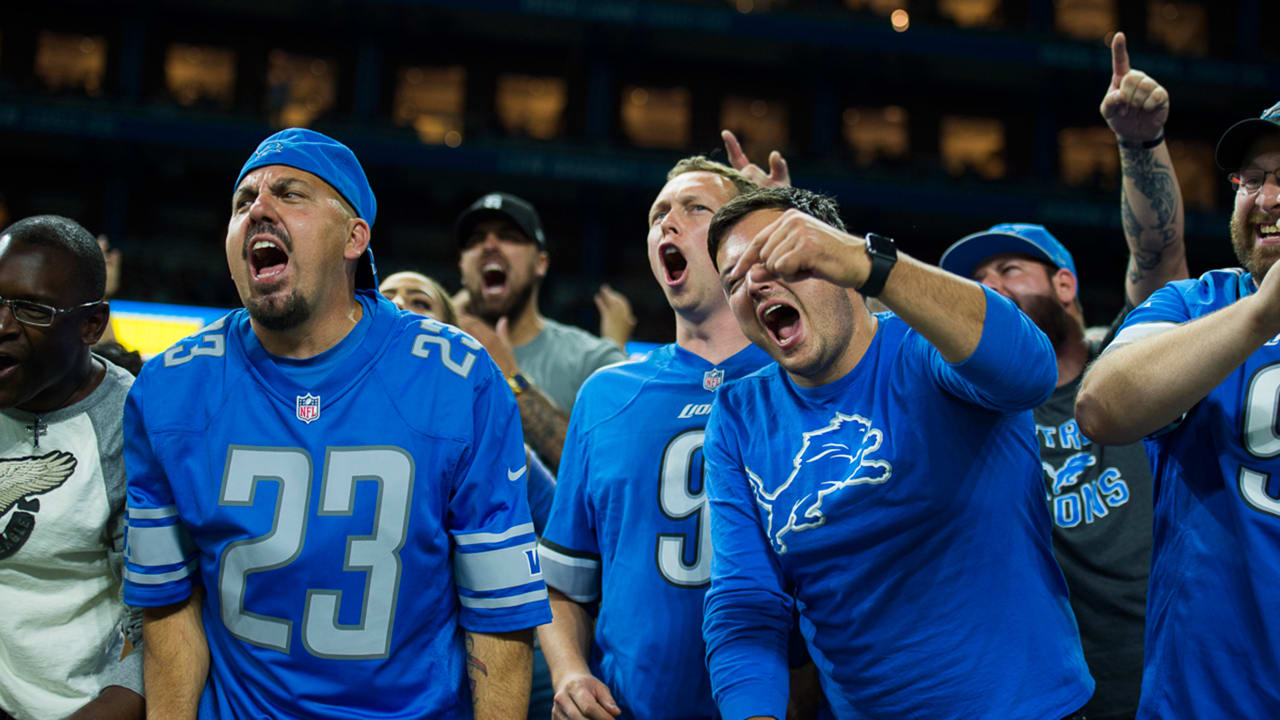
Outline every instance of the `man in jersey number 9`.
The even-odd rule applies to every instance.
[[[244,165],[234,187],[226,244],[227,262],[244,306],[180,342],[145,367],[125,404],[125,455],[129,474],[125,601],[144,608],[144,671],[153,718],[347,717],[523,717],[529,687],[532,627],[551,620],[522,477],[525,458],[516,406],[506,383],[478,342],[450,326],[402,311],[379,295],[369,243],[377,204],[357,157],[344,145],[310,130],[288,129],[265,139]]]
[[[1215,153],[1236,193],[1229,234],[1241,266],[1167,284],[1130,313],[1111,344],[1085,376],[1074,408],[1081,430],[1096,443],[1116,445],[1144,439],[1156,482],[1153,541],[1142,690],[1137,717],[1273,717],[1280,695],[1273,676],[1280,647],[1280,597],[1275,590],[1280,581],[1280,438],[1277,434],[1280,342],[1280,274],[1273,274],[1280,249],[1280,107],[1279,102],[1260,116],[1235,123],[1223,135]]]

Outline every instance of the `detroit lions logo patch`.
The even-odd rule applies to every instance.
[[[1066,487],[1075,485],[1088,467],[1095,465],[1097,461],[1090,452],[1085,451],[1074,454],[1066,460],[1061,468],[1056,468],[1050,463],[1042,461],[1042,468],[1052,481],[1052,493],[1057,495]]]
[[[770,490],[765,480],[748,468],[744,467],[757,502],[765,510],[766,533],[776,553],[785,554],[788,548],[783,537],[789,533],[813,529],[826,524],[823,503],[826,496],[856,485],[885,483],[892,476],[892,466],[889,461],[872,457],[883,443],[883,433],[861,415],[837,413],[825,427],[803,433],[801,447],[792,460],[793,469],[785,481]],[[800,483],[795,482],[802,474],[806,476]]]

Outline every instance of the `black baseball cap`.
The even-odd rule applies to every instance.
[[[464,247],[475,224],[488,219],[503,219],[514,223],[527,237],[536,242],[540,250],[546,250],[546,239],[539,216],[531,203],[519,197],[503,192],[492,192],[474,201],[455,221],[455,237],[459,247]]]
[[[1268,134],[1280,134],[1280,101],[1263,112],[1259,118],[1249,118],[1232,125],[1222,136],[1216,148],[1216,162],[1221,170],[1235,171],[1241,168],[1245,160],[1245,155],[1252,144],[1261,137]]]

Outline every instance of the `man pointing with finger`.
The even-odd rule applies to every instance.
[[[888,238],[846,234],[832,201],[803,191],[779,188],[739,196],[716,212],[707,241],[734,316],[747,337],[778,363],[722,387],[708,422],[705,447],[713,555],[703,628],[714,695],[724,720],[785,717],[787,636],[794,612],[837,718],[1074,718],[1093,692],[1061,573],[1052,555],[1030,411],[1052,392],[1056,375],[1050,342],[1013,303],[988,289],[900,254]],[[877,297],[894,312],[870,315],[863,297]]]
[[[1215,159],[1236,191],[1229,233],[1241,267],[1210,271],[1199,277],[1165,285],[1131,313],[1109,348],[1084,377],[1075,409],[1082,431],[1096,443],[1122,444],[1144,439],[1156,482],[1154,532],[1140,718],[1274,718],[1280,699],[1274,675],[1280,660],[1280,521],[1280,438],[1277,434],[1280,400],[1280,274],[1274,270],[1280,251],[1280,109],[1280,103],[1230,127],[1218,142]]]
[[[1072,409],[1083,371],[1107,346],[1125,316],[1163,284],[1187,277],[1183,238],[1183,209],[1178,183],[1162,134],[1169,111],[1169,93],[1152,78],[1130,66],[1123,33],[1117,33],[1112,44],[1113,74],[1099,111],[1117,137],[1123,174],[1121,212],[1129,256],[1124,285],[1125,301],[1105,338],[1087,339],[1074,260],[1070,252],[1042,225],[1006,222],[959,240],[946,251],[939,264],[944,269],[975,280],[1015,302],[1046,333],[1054,347],[1058,371],[1057,390],[1034,411],[1046,498],[1050,503],[1055,554],[1066,579],[1086,658],[1098,686],[1086,710],[1090,720],[1121,720],[1133,717],[1139,704],[1146,602],[1152,538],[1153,483],[1144,447],[1138,442],[1111,447],[1092,442],[1080,433]]]

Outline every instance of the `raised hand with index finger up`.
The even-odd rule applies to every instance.
[[[751,181],[762,188],[791,186],[788,164],[779,151],[775,150],[769,154],[769,172],[750,162],[733,132],[725,128],[721,134],[730,164],[744,175]]]
[[[1100,113],[1109,126],[1121,141],[1134,142],[1148,142],[1161,136],[1169,112],[1170,103],[1168,91],[1155,80],[1140,70],[1131,69],[1125,35],[1117,31],[1111,43],[1113,72],[1110,84],[1100,106]]]

